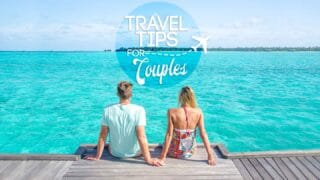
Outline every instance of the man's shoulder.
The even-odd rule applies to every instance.
[[[145,111],[144,107],[140,105],[134,104],[130,104],[130,108],[141,111]],[[119,104],[120,103],[113,103],[115,104],[110,104],[106,106],[105,106],[104,110],[113,109],[114,108],[118,108]]]
[[[130,104],[132,107],[133,108],[137,110],[144,111],[145,111],[144,107],[140,105],[134,104]]]
[[[110,104],[105,106],[104,110],[111,109],[117,107],[118,103],[113,103],[115,104]]]

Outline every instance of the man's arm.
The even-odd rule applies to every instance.
[[[162,152],[159,158],[159,160],[162,162],[160,163],[164,163],[165,160],[169,149],[170,144],[172,139],[173,129],[173,125],[171,117],[170,110],[168,110],[167,115],[167,122],[168,120],[167,128],[167,132],[165,138],[165,142],[163,147]]]
[[[106,126],[102,125],[101,127],[100,134],[98,139],[97,150],[96,156],[92,157],[89,156],[85,157],[85,159],[90,160],[99,160],[101,157],[104,149],[105,143],[108,133],[108,126]]]
[[[160,166],[160,164],[158,162],[151,158],[151,156],[149,150],[147,139],[145,134],[145,130],[144,126],[137,126],[136,129],[136,133],[137,137],[144,159],[149,165]]]

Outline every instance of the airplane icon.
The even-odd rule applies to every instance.
[[[207,52],[208,41],[209,37],[202,37],[196,36],[192,36],[192,38],[200,42],[196,45],[195,46],[191,46],[191,47],[196,53],[197,49],[198,48],[202,45],[202,46],[204,53],[208,53]]]

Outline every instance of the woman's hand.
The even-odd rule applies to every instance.
[[[165,159],[163,158],[158,158],[157,160],[161,165],[162,166],[166,165],[165,164]]]
[[[84,157],[85,160],[89,160],[96,161],[101,159],[99,158],[98,158],[95,156],[88,156]]]
[[[208,156],[208,165],[212,166],[216,165],[216,162],[214,157],[212,156]]]

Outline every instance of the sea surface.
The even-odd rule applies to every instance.
[[[166,117],[167,108],[177,107],[177,97],[179,89],[186,84],[194,88],[198,102],[204,113],[206,127],[210,142],[219,143],[224,143],[230,152],[278,150],[291,150],[320,149],[320,52],[210,52],[203,56],[194,72],[185,80],[173,86],[165,88],[153,88],[140,86],[134,82],[133,103],[144,106],[147,113],[147,135],[149,143],[159,143],[163,142],[167,122]],[[0,52],[0,153],[73,153],[81,143],[96,143],[100,126],[100,121],[104,107],[109,104],[118,102],[116,94],[116,84],[121,80],[130,80],[118,63],[115,52]],[[198,137],[198,143],[202,140]]]

